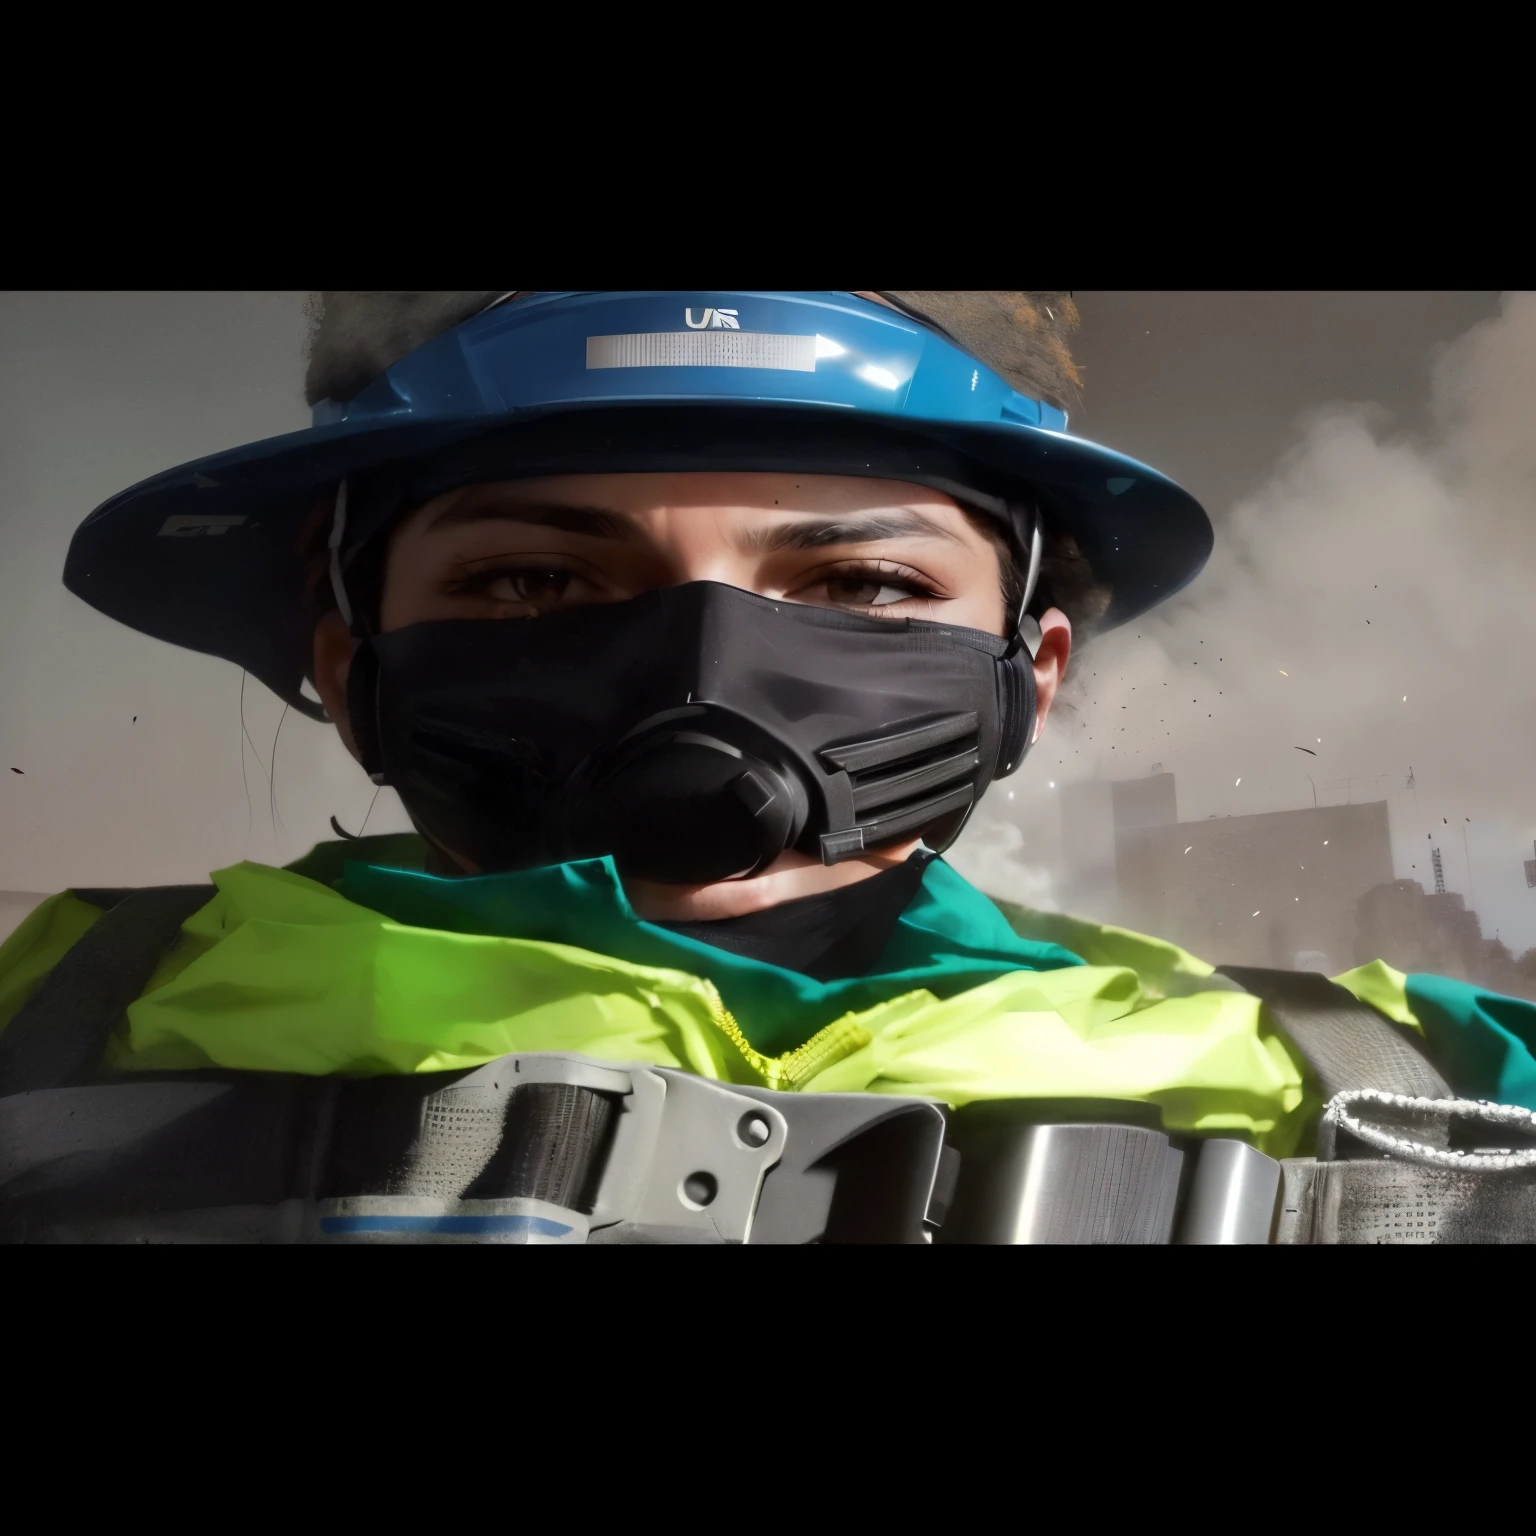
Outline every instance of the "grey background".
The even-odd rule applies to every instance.
[[[1085,397],[1071,428],[1153,463],[1200,495],[1217,523],[1219,548],[1208,575],[1139,632],[1106,637],[1081,655],[1064,709],[1023,771],[993,792],[954,859],[993,892],[1050,904],[1060,849],[1053,780],[1146,773],[1156,761],[1177,774],[1183,820],[1312,803],[1293,742],[1327,748],[1311,767],[1321,798],[1389,797],[1399,875],[1425,876],[1425,828],[1443,827],[1452,888],[1473,887],[1486,924],[1518,949],[1536,942],[1536,900],[1519,871],[1536,834],[1529,671],[1536,467],[1525,445],[1536,410],[1536,313],[1525,296],[1490,293],[1077,293]],[[301,293],[29,293],[0,296],[0,890],[36,894],[75,884],[138,884],[197,879],[240,858],[287,862],[330,833],[329,816],[373,832],[407,825],[389,790],[379,798],[327,728],[288,713],[256,682],[247,684],[242,732],[239,672],[126,631],[65,594],[58,577],[73,527],[109,494],[175,463],[308,424],[301,393]],[[1223,659],[1197,678],[1213,696],[1158,713],[1169,683],[1180,700],[1207,647]],[[1450,823],[1470,816],[1466,857]],[[1401,787],[1411,761],[1417,789]]]
[[[1331,400],[1372,401],[1394,414],[1401,429],[1421,433],[1430,428],[1429,389],[1433,362],[1443,345],[1499,311],[1497,292],[1142,292],[1077,292],[1083,323],[1073,350],[1084,378],[1083,405],[1072,415],[1071,428],[1162,469],[1196,494],[1217,521],[1268,477],[1303,414]]]

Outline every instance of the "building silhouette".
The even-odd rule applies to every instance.
[[[1174,775],[1159,772],[1143,779],[1066,785],[1061,799],[1064,907],[1170,940],[1210,963],[1312,970],[1334,975],[1377,958],[1402,971],[1447,975],[1514,996],[1531,996],[1536,990],[1501,943],[1484,939],[1477,916],[1438,876],[1436,893],[1395,877],[1386,800],[1179,822]]]

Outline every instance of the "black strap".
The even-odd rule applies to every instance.
[[[718,948],[825,981],[861,975],[871,970],[888,944],[901,915],[917,893],[927,864],[936,856],[921,849],[901,863],[864,881],[785,902],[741,917],[705,921],[660,923],[668,930]]]
[[[129,1005],[138,998],[162,957],[174,942],[184,921],[214,897],[213,885],[148,888],[130,893],[114,903],[61,959],[0,1035],[0,1096],[74,1083],[91,1067]]]
[[[1216,971],[1263,1000],[1274,1018],[1316,1074],[1326,1099],[1348,1089],[1372,1088],[1415,1097],[1452,1098],[1452,1090],[1430,1062],[1389,1019],[1319,973],[1223,966]]]
[[[613,1096],[571,1083],[519,1083],[514,1076],[493,1088],[454,1093],[466,1070],[367,1079],[211,1071],[128,1075],[111,1081],[0,1097],[0,1232],[24,1206],[34,1220],[69,1209],[121,1213],[380,1195],[419,1195],[467,1199],[520,1197],[589,1210],[596,1191],[590,1187],[617,1112]]]

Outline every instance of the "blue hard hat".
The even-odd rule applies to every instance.
[[[239,663],[298,709],[315,712],[300,690],[309,662],[303,542],[320,497],[346,482],[349,506],[339,558],[344,568],[396,514],[458,484],[559,473],[725,469],[866,475],[936,486],[1006,522],[1021,515],[1070,532],[1113,598],[1102,626],[1121,624],[1177,591],[1197,575],[1213,546],[1209,519],[1194,498],[1156,470],[1069,433],[1062,411],[1018,392],[931,323],[849,292],[533,292],[464,321],[403,357],[348,402],[321,401],[311,428],[237,448],[156,475],[106,501],[76,531],[65,566],[65,586],[92,606],[145,634]]]

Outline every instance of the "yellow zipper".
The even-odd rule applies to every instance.
[[[747,1062],[764,1080],[764,1086],[772,1090],[793,1090],[820,1071],[869,1044],[873,1037],[871,1031],[851,1017],[845,1017],[823,1028],[800,1046],[777,1057],[766,1056],[752,1047],[713,984],[705,979],[704,984],[715,1024]]]

